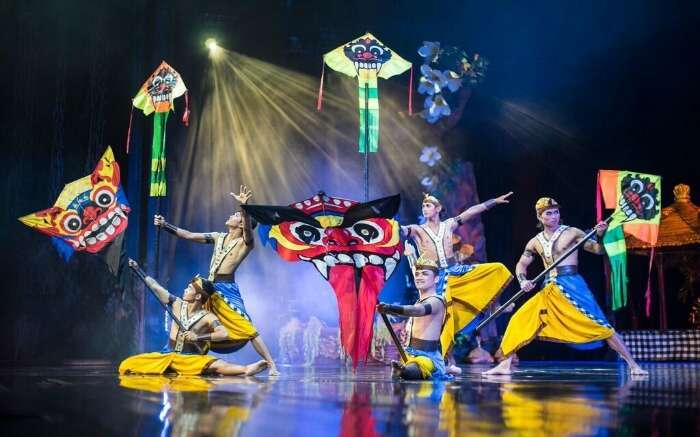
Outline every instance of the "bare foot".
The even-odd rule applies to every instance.
[[[448,374],[457,376],[462,374],[462,369],[459,367],[455,365],[450,365],[446,367],[446,373]]]
[[[268,367],[268,363],[264,360],[261,360],[257,362],[246,366],[245,367],[245,374],[246,376],[250,376],[255,375],[263,371]]]
[[[275,377],[280,376],[280,373],[274,364],[272,364],[271,363],[270,368],[268,375],[271,376]]]
[[[492,375],[508,375],[512,374],[512,370],[510,366],[511,365],[502,365],[507,362],[505,360],[498,365],[491,369],[487,371],[482,372],[481,374],[485,376]]]
[[[644,370],[641,367],[637,366],[633,366],[635,367],[630,367],[630,373],[631,375],[640,376],[644,376],[649,375],[649,372]]]

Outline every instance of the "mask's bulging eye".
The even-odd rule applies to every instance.
[[[372,45],[369,49],[375,56],[379,57],[384,54],[384,49],[378,46],[374,45]]]
[[[82,227],[82,221],[80,217],[76,212],[70,212],[65,215],[61,222],[61,225],[67,232],[72,233],[76,233],[80,231]]]
[[[366,47],[364,45],[360,44],[356,44],[352,46],[351,49],[354,53],[359,54],[363,53],[366,51]]]
[[[351,233],[355,236],[361,238],[365,244],[376,243],[380,241],[384,238],[384,232],[381,227],[374,223],[369,221],[359,221],[353,225],[350,229]]]
[[[316,244],[320,243],[321,239],[321,232],[316,227],[309,225],[305,223],[298,222],[290,226],[290,230],[295,237],[307,244]]]
[[[105,208],[110,206],[114,203],[115,199],[115,195],[110,189],[106,188],[101,188],[92,193],[92,199],[95,204],[102,208]]]

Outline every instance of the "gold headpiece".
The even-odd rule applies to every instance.
[[[427,202],[431,203],[436,206],[441,206],[441,204],[439,200],[434,196],[433,196],[428,193],[424,193],[424,197],[423,202]]]
[[[416,262],[415,265],[415,269],[426,269],[431,270],[435,272],[439,271],[439,269],[438,265],[435,260],[434,260],[427,258],[421,256]]]
[[[208,295],[206,296],[211,296],[215,291],[211,282],[198,274],[192,279],[191,283],[194,287],[198,293],[202,293]]]
[[[548,197],[541,197],[536,203],[535,208],[538,216],[543,212],[548,209],[557,208],[557,210],[560,206],[555,199]]]

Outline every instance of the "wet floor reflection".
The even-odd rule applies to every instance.
[[[10,431],[25,434],[28,429],[57,434],[116,435],[204,436],[271,435],[276,437],[328,435],[353,436],[405,435],[418,436],[506,435],[539,436],[618,435],[684,435],[700,431],[700,364],[650,364],[651,376],[635,380],[626,375],[623,367],[613,363],[524,363],[513,376],[481,378],[479,366],[466,367],[464,376],[457,381],[396,383],[391,381],[389,368],[372,366],[353,371],[344,367],[284,368],[281,378],[219,378],[152,376],[117,376],[111,367],[81,368],[0,369],[0,412]]]

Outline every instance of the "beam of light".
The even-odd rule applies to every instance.
[[[561,163],[580,159],[584,147],[580,139],[580,134],[566,127],[565,122],[558,118],[556,111],[548,110],[545,106],[530,102],[517,102],[506,100],[500,101],[501,110],[496,122],[499,127],[512,139],[516,146],[529,155],[531,159],[535,157],[551,175],[555,175],[562,180],[574,183],[579,183],[568,176],[570,169]]]
[[[170,219],[179,226],[198,231],[224,231],[223,224],[236,205],[229,192],[238,190],[240,184],[247,184],[255,194],[251,204],[288,204],[323,190],[332,195],[362,200],[364,156],[357,152],[358,123],[357,80],[336,74],[326,74],[323,111],[317,112],[315,106],[319,79],[223,49],[219,61],[211,63],[199,91],[198,114],[191,121],[186,142],[180,146],[169,172]],[[295,302],[304,313],[315,315],[330,324],[337,323],[337,308],[332,289],[314,269],[307,265],[283,262],[270,248],[257,246],[236,274],[249,311],[269,346],[275,347],[278,330],[286,320],[290,302]],[[424,167],[418,160],[422,146],[437,143],[426,134],[426,123],[419,117],[409,118],[406,114],[406,87],[401,81],[380,81],[381,120],[379,153],[372,154],[370,160],[370,199],[401,192],[421,196],[420,172]],[[168,269],[164,276],[173,278],[172,287],[180,287],[197,271],[206,273],[211,247],[177,244],[179,262],[175,260],[175,243],[169,241],[164,256]]]
[[[215,38],[209,38],[205,40],[205,45],[208,49],[210,58],[214,60],[218,60],[222,56],[224,52],[223,48],[220,46]]]

